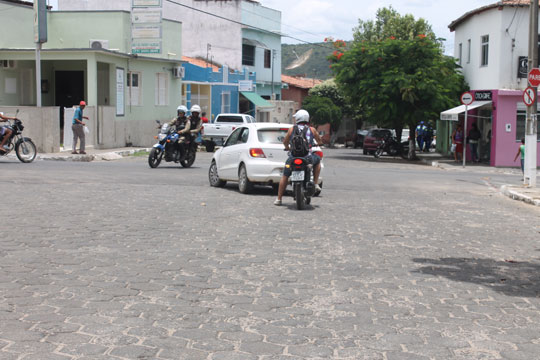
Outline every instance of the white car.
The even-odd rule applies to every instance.
[[[222,187],[229,181],[238,182],[240,192],[249,193],[252,189],[254,184],[265,185],[270,185],[277,189],[288,154],[284,149],[283,140],[292,124],[264,123],[253,123],[242,125],[233,131],[220,149],[215,152],[209,169],[209,181],[211,186]],[[315,148],[319,153],[322,159],[322,153],[319,148]],[[318,184],[322,186],[322,176]]]

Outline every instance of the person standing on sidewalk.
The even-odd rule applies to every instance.
[[[454,158],[456,162],[460,162],[463,152],[463,140],[464,136],[463,129],[461,124],[458,124],[452,135],[452,144],[455,145]]]
[[[84,128],[85,124],[82,119],[88,120],[89,117],[83,116],[83,111],[86,105],[85,101],[81,101],[79,107],[75,111],[74,116],[72,122],[73,140],[72,149],[72,154],[78,154],[76,150],[77,140],[80,139],[79,154],[86,154],[85,149],[85,135]]]
[[[521,169],[523,174],[524,172],[524,168],[525,150],[525,140],[523,137],[521,140],[521,144],[518,149],[518,151],[514,159],[514,163],[516,161],[518,156],[521,154],[521,158],[520,163],[521,161]]]
[[[478,155],[478,147],[479,141],[481,137],[481,134],[476,123],[473,123],[471,129],[468,134],[468,141],[470,145],[471,151],[471,157],[473,162],[479,162]]]

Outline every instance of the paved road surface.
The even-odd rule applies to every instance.
[[[342,149],[326,151],[323,193],[307,211],[295,211],[291,197],[285,198],[283,207],[274,207],[272,189],[257,189],[253,195],[241,195],[232,184],[221,190],[208,187],[207,172],[210,154],[200,153],[193,169],[182,169],[172,165],[150,170],[144,158],[131,158],[118,161],[85,163],[40,161],[25,165],[13,160],[0,161],[3,210],[0,245],[0,359],[428,359],[535,359],[540,353],[540,210],[499,195],[496,187],[504,183],[520,183],[517,172],[490,169],[446,170],[364,157],[359,150]]]

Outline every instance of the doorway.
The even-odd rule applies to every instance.
[[[73,107],[74,105],[78,105],[81,100],[84,100],[84,91],[85,87],[84,80],[84,71],[55,71],[55,106],[60,106],[60,135],[61,143],[63,140],[64,122],[64,107]]]

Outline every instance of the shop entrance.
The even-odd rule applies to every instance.
[[[61,142],[63,142],[64,118],[64,107],[73,107],[74,105],[78,105],[81,100],[84,100],[84,71],[55,71],[55,106],[60,106],[60,136]]]

